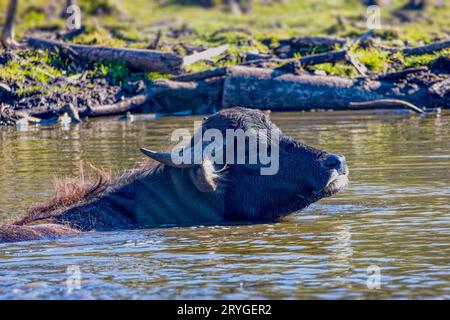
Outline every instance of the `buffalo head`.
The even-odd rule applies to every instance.
[[[170,153],[160,153],[145,149],[141,149],[144,154],[164,164],[188,174],[196,188],[206,194],[216,194],[215,201],[222,202],[217,206],[221,208],[224,219],[231,221],[255,221],[272,220],[284,215],[297,211],[322,198],[330,196],[344,189],[348,183],[348,168],[344,157],[340,155],[326,152],[303,144],[286,135],[271,121],[268,113],[253,109],[237,108],[223,110],[205,119],[201,125],[202,133],[212,128],[226,136],[226,130],[241,130],[256,134],[260,131],[268,132],[268,142],[277,135],[277,145],[267,143],[271,155],[276,151],[278,158],[277,170],[272,174],[261,174],[261,169],[268,166],[260,161],[251,164],[247,163],[240,163],[227,156],[223,163],[218,163],[204,157],[201,163],[175,163]],[[194,148],[194,140],[182,152],[192,153]],[[225,150],[230,141],[224,138],[223,142]],[[247,160],[251,155],[252,150],[247,150],[245,156]],[[208,142],[202,141],[202,151],[208,146]],[[261,152],[259,148],[252,152]]]

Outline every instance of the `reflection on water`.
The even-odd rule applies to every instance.
[[[351,185],[346,191],[332,198],[323,200],[304,211],[293,215],[278,223],[238,226],[136,230],[129,232],[88,233],[76,237],[59,240],[8,244],[0,244],[0,298],[317,298],[450,298],[450,131],[450,114],[423,118],[415,116],[376,114],[368,112],[329,112],[325,113],[276,113],[271,117],[285,132],[304,142],[329,151],[343,153],[349,162]],[[93,121],[71,128],[59,126],[19,131],[9,128],[0,130],[0,218],[4,220],[51,194],[53,176],[77,175],[80,159],[117,171],[135,166],[144,160],[137,149],[141,146],[166,149],[172,130],[181,127],[192,128],[194,117],[159,119],[145,122]],[[69,293],[66,283],[68,266],[79,266],[81,287]],[[380,267],[381,288],[371,290],[366,285],[370,266]]]

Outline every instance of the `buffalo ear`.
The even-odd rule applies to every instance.
[[[199,166],[190,170],[189,171],[189,175],[193,183],[198,190],[202,192],[216,192],[218,188],[218,175],[214,171],[214,167],[211,162],[206,160]]]

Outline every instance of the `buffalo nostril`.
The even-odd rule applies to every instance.
[[[346,166],[345,162],[345,158],[342,156],[334,154],[330,154],[324,161],[322,165],[328,169],[334,169],[341,173],[345,170],[345,166]]]

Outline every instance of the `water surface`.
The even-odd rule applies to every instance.
[[[239,226],[180,228],[94,233],[58,240],[0,244],[0,298],[64,299],[133,298],[278,299],[334,298],[450,298],[450,113],[423,118],[404,114],[362,112],[276,113],[271,117],[284,131],[299,140],[325,150],[344,154],[349,164],[351,184],[348,189],[332,198],[324,199],[278,223]],[[194,117],[137,121],[95,120],[73,127],[57,126],[18,131],[13,128],[0,129],[0,220],[5,220],[51,195],[54,176],[77,176],[81,160],[118,172],[138,165],[145,160],[138,150],[139,146],[166,149],[172,129],[181,127],[192,128]],[[81,284],[79,289],[67,287],[67,281],[79,267]],[[376,271],[369,279],[368,268]]]

